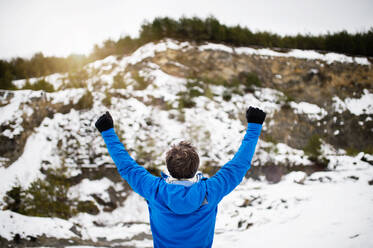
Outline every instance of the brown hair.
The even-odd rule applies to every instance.
[[[199,157],[195,149],[189,142],[182,141],[177,145],[173,145],[171,149],[167,152],[166,159],[167,168],[170,173],[172,177],[180,179],[181,178],[193,178],[198,169],[199,165]]]

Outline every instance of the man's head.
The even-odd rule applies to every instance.
[[[172,177],[177,178],[193,178],[198,169],[199,165],[199,157],[194,147],[188,142],[182,141],[177,145],[173,145],[171,149],[167,152],[166,159],[167,168]]]

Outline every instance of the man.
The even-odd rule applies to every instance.
[[[167,153],[166,162],[170,176],[156,177],[140,166],[130,156],[120,141],[113,128],[113,120],[109,112],[101,116],[95,124],[102,136],[107,146],[109,153],[117,167],[119,174],[126,180],[133,190],[146,199],[148,206],[150,218],[150,224],[153,236],[154,247],[165,247],[169,248],[178,247],[212,247],[218,203],[240,183],[250,166],[251,162],[266,114],[261,109],[250,107],[246,112],[246,117],[248,124],[241,146],[233,158],[227,163],[211,178],[203,178],[200,174],[196,174],[199,163],[198,155],[189,143],[182,142],[175,146]]]

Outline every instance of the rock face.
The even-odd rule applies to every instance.
[[[18,115],[13,119],[8,120],[0,126],[1,133],[11,130],[16,121],[20,118],[23,119],[18,127],[23,131],[21,131],[15,135],[0,135],[0,156],[8,159],[7,166],[13,162],[23,153],[23,149],[27,139],[36,127],[40,125],[44,118],[53,118],[54,113],[60,113],[64,114],[68,112],[73,108],[79,109],[78,104],[73,104],[71,101],[66,104],[59,102],[52,102],[54,98],[48,97],[45,92],[39,91],[41,92],[29,92],[18,97],[22,98],[18,105],[18,108],[13,110],[18,112]],[[1,91],[0,95],[3,99],[3,102],[6,102],[6,98],[12,98],[13,94],[11,92]]]
[[[265,49],[233,48],[217,44],[197,44],[169,40],[145,45],[129,56],[121,57],[110,56],[85,66],[77,75],[85,75],[84,79],[62,74],[54,74],[43,78],[53,85],[56,91],[52,93],[26,90],[0,91],[0,208],[17,212],[24,205],[36,206],[33,188],[42,186],[52,191],[41,196],[46,199],[56,193],[49,184],[61,184],[67,191],[62,194],[61,199],[80,199],[63,210],[73,217],[64,222],[68,228],[65,236],[54,238],[42,229],[29,235],[40,245],[58,244],[66,246],[68,238],[73,237],[73,244],[109,245],[116,241],[128,247],[136,246],[136,241],[149,239],[150,233],[146,214],[146,204],[133,194],[128,184],[120,178],[101,138],[94,126],[95,120],[108,109],[115,120],[115,130],[131,155],[151,172],[156,175],[165,170],[164,155],[172,144],[183,139],[190,141],[197,147],[201,162],[200,170],[210,177],[235,154],[246,127],[245,110],[250,105],[258,106],[267,112],[267,117],[252,165],[247,177],[272,183],[280,183],[284,175],[296,171],[303,171],[300,179],[295,182],[301,184],[316,171],[330,171],[337,165],[331,162],[332,156],[354,155],[363,150],[362,161],[372,164],[373,143],[369,137],[373,137],[373,70],[368,58],[354,58],[338,54],[322,54],[312,51],[302,51],[296,50],[284,52]],[[8,245],[17,244],[31,245],[26,234],[7,235],[0,233],[0,243]],[[47,215],[39,211],[41,217],[61,217],[58,212],[49,211]],[[238,228],[248,227],[253,222],[238,221]],[[12,82],[20,89],[26,80]],[[119,232],[131,234],[119,238],[112,234]],[[11,221],[9,211],[0,218]],[[21,214],[28,215],[26,207]],[[39,79],[30,79],[31,84]],[[139,232],[132,232],[132,227]]]
[[[178,77],[191,78],[198,78],[202,80],[215,82],[240,80],[240,76],[250,73],[255,73],[261,82],[261,86],[278,90],[284,94],[286,102],[306,102],[314,104],[326,110],[328,114],[321,120],[311,120],[303,115],[295,114],[291,108],[287,108],[287,104],[283,105],[280,111],[276,112],[272,119],[275,123],[265,134],[271,135],[277,142],[282,142],[299,149],[303,149],[312,135],[318,135],[337,148],[372,151],[373,145],[367,137],[372,134],[373,123],[372,114],[373,97],[369,94],[370,107],[362,115],[355,115],[347,111],[340,113],[335,111],[335,96],[342,100],[350,98],[360,98],[364,93],[364,89],[371,93],[373,89],[373,71],[370,65],[363,65],[355,63],[342,63],[338,62],[330,63],[318,60],[300,59],[289,57],[276,57],[261,55],[236,54],[233,48],[231,53],[224,50],[205,50],[191,49],[182,52],[178,50],[169,50],[159,53],[148,60],[156,64],[165,72]],[[334,134],[335,130],[339,130],[339,135]],[[358,124],[364,121],[364,125]],[[356,108],[363,108],[361,105]]]

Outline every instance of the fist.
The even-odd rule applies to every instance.
[[[95,124],[96,128],[101,132],[105,131],[111,128],[113,128],[113,120],[109,112],[108,111],[98,119]]]
[[[250,106],[248,110],[246,112],[246,118],[248,123],[254,123],[263,124],[264,121],[266,116],[266,113],[260,109],[259,108],[255,108]]]

